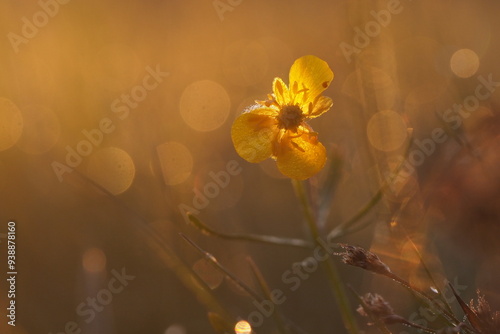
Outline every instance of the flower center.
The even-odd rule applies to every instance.
[[[278,126],[281,130],[283,128],[287,130],[292,130],[296,131],[298,126],[302,123],[303,119],[302,111],[300,107],[296,105],[286,105],[281,108],[279,115],[277,116],[278,122]]]

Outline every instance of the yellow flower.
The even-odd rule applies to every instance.
[[[287,177],[300,180],[306,179],[317,173],[323,168],[326,161],[326,149],[318,140],[318,134],[304,121],[319,116],[331,108],[333,103],[331,99],[320,94],[329,86],[333,78],[333,73],[326,62],[312,55],[308,55],[297,59],[291,67],[289,75],[289,88],[281,78],[275,78],[273,84],[273,94],[268,95],[268,101],[255,101],[258,103],[250,107],[234,121],[231,132],[232,140],[238,154],[247,161],[257,163],[271,157],[276,160],[278,169]]]

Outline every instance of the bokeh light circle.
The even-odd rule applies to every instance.
[[[193,158],[188,148],[182,144],[177,142],[167,142],[157,146],[157,152],[160,163],[165,185],[175,185],[183,183],[191,174],[193,166]]]
[[[92,273],[98,273],[103,272],[106,267],[106,257],[103,251],[98,248],[93,247],[88,249],[84,252],[82,258],[82,263],[83,267],[87,272]]]
[[[164,334],[186,334],[187,332],[184,326],[176,324],[169,326],[166,330]]]
[[[455,52],[451,57],[450,62],[450,67],[453,73],[457,76],[461,78],[468,78],[474,75],[477,71],[479,67],[480,63],[479,57],[473,50],[467,49],[460,49]]]
[[[240,322],[239,320],[235,326],[235,333],[238,334],[250,334],[252,333],[252,329],[250,324],[246,321],[245,320],[241,320]]]
[[[230,108],[230,100],[228,94],[224,88],[216,82],[209,80],[202,80],[193,83],[186,87],[180,99],[180,112],[183,119],[190,127],[197,131],[204,132],[213,131],[222,125],[226,120],[229,114]]]
[[[374,114],[369,121],[367,127],[367,136],[372,146],[379,150],[388,152],[389,151],[393,151],[399,148],[405,141],[407,137],[407,127],[403,119],[397,112],[390,110],[383,110]]]
[[[100,149],[90,156],[87,168],[88,176],[97,183],[113,194],[116,195],[123,193],[131,186],[135,175],[135,166],[132,159],[128,153],[121,149],[113,147]]]
[[[204,258],[197,260],[194,264],[192,268],[195,273],[207,284],[210,289],[216,289],[223,281],[224,275],[217,270],[214,265],[209,262]]]
[[[17,143],[22,134],[23,130],[23,118],[21,113],[17,106],[10,100],[4,97],[0,97],[0,151],[8,149]]]

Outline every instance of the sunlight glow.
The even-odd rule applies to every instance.
[[[250,324],[246,321],[242,320],[235,325],[235,333],[238,334],[250,334],[252,333],[252,329]]]

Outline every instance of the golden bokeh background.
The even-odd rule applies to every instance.
[[[311,53],[327,61],[336,76],[325,94],[335,100],[332,110],[310,123],[333,158],[342,159],[341,175],[330,204],[331,214],[319,228],[325,233],[357,213],[400,166],[399,172],[384,191],[384,197],[362,221],[368,227],[338,240],[370,248],[415,286],[430,287],[415,247],[441,286],[445,279],[465,287],[462,295],[467,302],[480,287],[495,307],[500,308],[499,270],[500,178],[500,104],[499,19],[500,3],[495,1],[437,0],[365,0],[307,1],[290,0],[80,1],[56,0],[24,1],[5,0],[0,3],[0,133],[0,259],[5,273],[7,221],[17,222],[17,327],[8,326],[4,312],[8,304],[6,281],[0,283],[0,333],[61,333],[71,321],[84,333],[142,333],[175,334],[212,332],[201,284],[237,319],[244,320],[255,308],[250,299],[178,235],[185,234],[246,283],[259,290],[246,258],[253,257],[271,287],[287,291],[282,310],[308,333],[343,333],[341,318],[320,269],[312,274],[292,293],[280,275],[309,255],[304,250],[218,239],[203,234],[185,220],[186,207],[214,229],[230,233],[250,233],[302,238],[308,237],[290,181],[279,174],[273,161],[251,165],[236,155],[230,139],[231,122],[256,99],[265,99],[276,75],[288,81],[288,70],[295,59]],[[404,290],[374,276],[339,264],[342,277],[360,292],[380,292],[406,317],[420,307]],[[107,288],[114,272],[123,270],[135,277],[89,321],[77,311],[79,305]],[[310,183],[312,193],[325,182],[330,165]],[[248,333],[247,323],[232,324],[237,333]],[[276,333],[268,321],[256,333]],[[370,333],[363,318],[358,318],[360,326]]]

